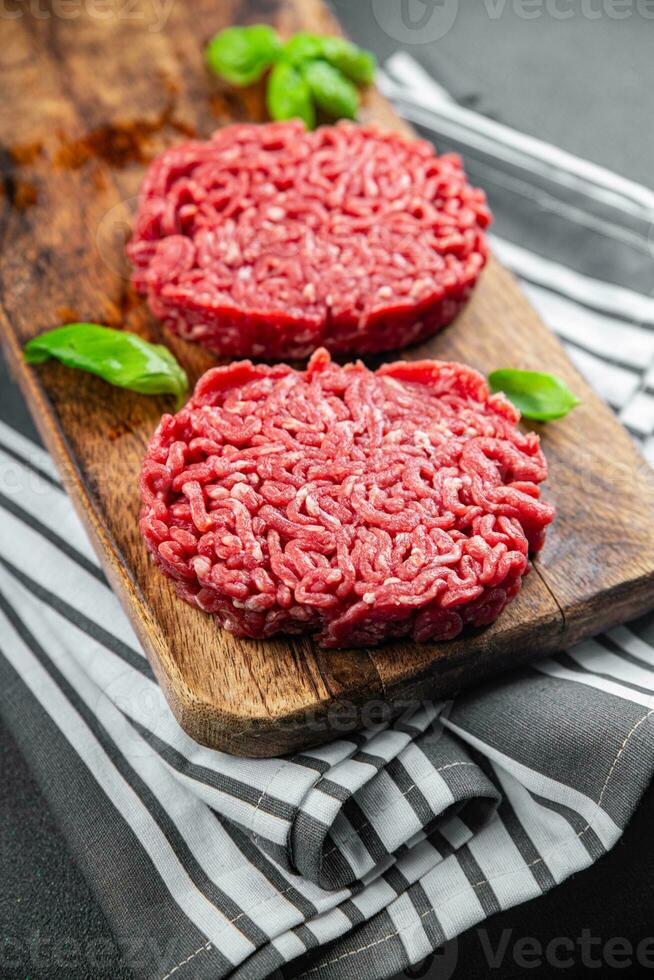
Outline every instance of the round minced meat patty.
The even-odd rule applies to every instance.
[[[538,497],[547,469],[537,435],[517,428],[518,412],[502,394],[491,395],[481,374],[461,364],[432,361],[388,363],[373,373],[360,363],[337,366],[323,348],[314,354],[305,371],[244,361],[209,370],[199,381],[191,401],[175,415],[164,415],[150,445],[141,471],[142,534],[159,567],[175,581],[180,595],[238,636],[263,638],[282,633],[314,633],[327,648],[375,644],[391,637],[409,636],[418,641],[452,639],[468,624],[476,627],[491,623],[518,592],[528,565],[528,552],[540,549],[554,509]]]
[[[153,161],[142,188],[133,238],[127,248],[136,288],[147,296],[151,311],[184,339],[196,341],[224,357],[303,358],[322,345],[337,353],[360,353],[393,350],[422,340],[452,320],[469,295],[487,257],[483,230],[491,220],[483,192],[469,187],[458,155],[437,156],[428,142],[344,121],[309,133],[298,120],[280,123],[232,125],[219,130],[207,141],[182,141]]]

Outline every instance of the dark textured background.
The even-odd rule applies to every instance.
[[[410,50],[463,103],[654,188],[654,130],[652,122],[654,3],[625,0],[542,0],[523,5],[517,0],[459,0],[457,18],[447,35],[430,44],[412,44]],[[492,918],[482,929],[472,930],[459,940],[455,979],[602,976],[615,972],[623,976],[654,975],[654,938],[650,946],[651,969],[627,965],[619,943],[614,946],[615,970],[597,960],[598,950],[611,940],[627,939],[635,947],[654,932],[654,791],[651,787],[622,840],[606,858],[542,898]],[[0,979],[59,980],[119,980],[129,977],[107,927],[9,733],[0,726]],[[373,11],[398,0],[332,0],[352,38],[374,49],[382,60],[400,46],[380,28]],[[532,936],[544,945],[561,936],[577,942],[586,930],[588,954],[578,944],[569,967],[557,967],[550,962],[533,968],[514,961],[514,943]],[[0,361],[0,416],[36,438],[23,403]],[[492,970],[484,949],[496,949],[503,939],[509,947],[501,967]],[[438,978],[438,957],[431,965],[416,969],[411,975]],[[652,19],[642,17],[643,5]]]

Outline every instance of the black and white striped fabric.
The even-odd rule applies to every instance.
[[[102,573],[47,454],[5,422],[0,424],[0,710],[24,751],[136,974],[149,980],[286,977],[377,979],[392,976],[494,912],[538,896],[603,855],[619,838],[654,770],[654,615],[630,624],[447,703],[417,705],[397,723],[291,757],[266,760],[237,759],[196,745],[178,728],[134,635]],[[381,83],[403,112],[442,147],[463,151],[473,179],[487,188],[496,219],[494,247],[522,279],[535,305],[563,339],[580,367],[654,457],[654,304],[648,294],[653,261],[647,229],[654,211],[654,194],[458,107],[405,55],[387,64]]]
[[[422,134],[436,142],[440,152],[453,151],[463,154],[470,179],[486,190],[494,216],[491,239],[496,256],[521,279],[523,288],[547,324],[562,338],[573,361],[639,441],[649,462],[654,464],[654,191],[459,106],[408,54],[399,52],[388,61],[380,80],[382,89]]]

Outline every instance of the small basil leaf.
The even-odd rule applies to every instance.
[[[355,118],[359,101],[357,89],[342,73],[327,62],[322,60],[318,60],[307,63],[303,68],[304,75],[316,104],[326,113],[333,118]]]
[[[346,39],[338,37],[323,37],[321,57],[334,67],[338,69],[352,81],[358,84],[370,84],[374,78],[376,63],[374,55],[370,52],[359,47]]]
[[[297,32],[287,41],[282,50],[282,59],[296,66],[300,65],[304,62],[318,58],[322,56],[324,38],[318,35],[305,32]]]
[[[188,389],[187,375],[166,346],[149,343],[133,333],[90,323],[73,323],[46,332],[28,341],[24,348],[24,356],[27,363],[38,364],[53,358],[70,367],[86,371],[99,376],[110,384],[147,394],[174,394],[179,402]]]
[[[492,392],[503,392],[518,409],[525,418],[542,421],[554,420],[562,417],[581,402],[560,378],[552,374],[515,369],[501,369],[491,373],[488,379]]]
[[[272,119],[283,120],[298,118],[302,119],[308,129],[313,129],[315,125],[315,111],[309,85],[301,72],[292,65],[286,62],[280,62],[275,65],[268,81],[267,96],[267,106]]]
[[[306,32],[298,32],[285,44],[281,55],[283,59],[297,65],[313,60],[322,59],[341,71],[352,81],[358,84],[368,84],[373,81],[376,64],[375,56],[370,52],[341,37],[319,35]]]
[[[277,34],[269,25],[260,24],[241,27],[237,26],[230,27],[215,35],[207,46],[205,54],[208,65],[217,74],[238,87],[249,85],[257,81],[268,67],[275,62],[282,48],[281,42]]]

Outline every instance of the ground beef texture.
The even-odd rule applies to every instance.
[[[540,498],[539,487],[548,472],[537,434],[518,429],[519,413],[502,394],[491,395],[481,374],[461,364],[430,361],[389,363],[372,373],[361,362],[338,366],[323,348],[314,354],[305,371],[244,361],[211,369],[201,378],[190,401],[175,415],[164,415],[149,446],[141,474],[141,531],[157,566],[175,581],[180,596],[240,637],[266,638],[279,634],[311,633],[326,647],[373,645],[390,638],[409,637],[418,642],[453,639],[466,627],[482,627],[494,621],[517,594],[529,565],[529,552],[540,549],[554,509]]]
[[[136,288],[147,297],[151,311],[176,333],[225,357],[251,357],[271,360],[306,358],[321,345],[333,352],[358,354],[398,349],[423,340],[451,321],[468,297],[485,262],[487,251],[483,230],[491,220],[483,192],[470,187],[457,154],[438,156],[428,142],[345,121],[308,133],[299,121],[263,124],[237,124],[220,129],[208,141],[190,140],[174,145],[153,162],[142,187],[133,237],[127,248]]]

